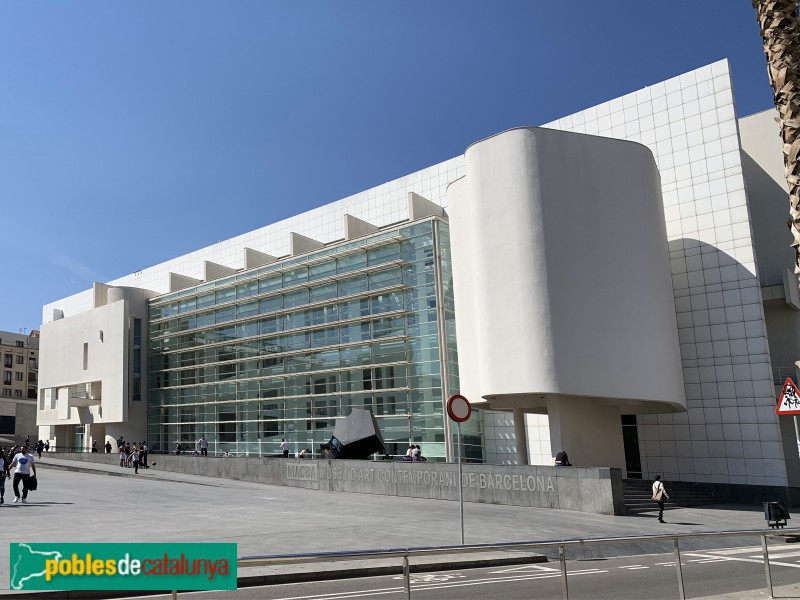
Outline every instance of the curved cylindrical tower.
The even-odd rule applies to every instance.
[[[553,445],[571,445],[571,457],[581,448],[580,464],[623,465],[619,414],[686,410],[667,243],[658,170],[649,149],[636,143],[538,128],[516,128],[471,145],[466,152],[466,175],[448,187],[461,393],[490,408],[549,413]]]

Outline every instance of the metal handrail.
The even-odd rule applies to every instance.
[[[590,544],[602,544],[647,541],[673,541],[676,561],[676,573],[680,600],[686,600],[680,554],[679,540],[685,539],[757,536],[761,538],[762,551],[764,558],[767,587],[771,599],[773,595],[773,587],[770,572],[767,537],[794,535],[800,535],[800,528],[793,529],[764,529],[662,534],[593,538],[581,539],[577,538],[554,540],[510,542],[428,547],[381,549],[358,551],[345,551],[299,554],[252,556],[240,557],[236,563],[241,567],[329,562],[352,560],[367,560],[391,558],[401,558],[407,599],[411,599],[411,591],[409,558],[435,555],[483,552],[490,550],[528,550],[536,548],[558,548],[561,573],[563,599],[569,600],[568,577],[565,548],[575,546],[585,547]]]

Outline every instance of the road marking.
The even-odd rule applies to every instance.
[[[411,590],[428,590],[449,589],[474,585],[481,585],[524,581],[538,579],[561,577],[560,571],[556,573],[541,573],[508,577],[479,579],[455,582],[424,584],[413,586]],[[345,592],[339,592],[301,596],[285,597],[274,600],[319,600],[328,599],[343,600],[349,598],[360,598],[368,596],[374,596],[399,593],[404,591],[404,587],[393,587],[391,588],[380,588],[372,590],[357,590]],[[608,573],[607,570],[592,569],[569,571],[568,576],[586,575]]]
[[[800,551],[788,552],[789,553],[778,551],[769,554],[769,559],[772,560],[773,558],[780,559],[796,557],[800,556]],[[752,558],[763,557],[763,551],[759,554],[750,557]]]
[[[491,571],[491,574],[499,574],[517,572],[528,570],[537,570],[547,572],[560,572],[560,569],[538,565],[524,565],[522,566],[509,568],[495,571]]]
[[[616,568],[630,570],[648,569],[650,568],[649,566],[635,565],[631,565],[627,566],[620,566]]]
[[[752,547],[736,548],[728,549],[712,550],[706,551],[711,553],[724,555],[743,554],[758,552],[762,551],[761,545],[756,547]]]
[[[692,559],[687,562],[696,562],[699,564],[703,564],[719,562],[723,562],[730,561],[736,559],[725,557],[718,557],[720,558],[704,559]]]
[[[729,560],[736,561],[756,563],[763,564],[763,558],[758,559],[743,557],[728,557]],[[784,562],[774,561],[770,559],[770,565],[784,566],[796,568],[800,568],[800,564],[796,564]],[[713,558],[719,558],[711,555],[696,553],[685,553],[686,556],[691,556],[710,559]]]

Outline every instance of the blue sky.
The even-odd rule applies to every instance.
[[[43,304],[134,271],[332,201],[458,155],[473,141],[513,126],[541,124],[725,57],[731,61],[738,114],[743,117],[773,105],[756,20],[749,1],[718,0],[657,2],[413,0],[263,1],[84,2],[7,2],[0,5],[0,228],[3,244],[0,331],[38,328]]]

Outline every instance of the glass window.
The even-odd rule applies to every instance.
[[[317,302],[335,298],[337,295],[337,283],[333,282],[328,284],[311,288],[311,295],[310,302]]]
[[[283,295],[277,295],[259,300],[259,312],[263,314],[283,309]]]
[[[180,313],[190,312],[196,309],[196,298],[190,298],[184,300],[179,303],[179,307],[178,309]]]
[[[258,293],[259,287],[258,281],[252,281],[245,283],[241,284],[236,287],[236,294],[239,299],[245,298],[249,297]]]
[[[200,296],[197,300],[197,308],[202,308],[213,305],[215,302],[215,293],[210,293],[205,295]]]
[[[331,276],[336,273],[336,262],[333,260],[327,262],[321,263],[310,267],[308,277],[309,281],[314,281],[322,278]]]
[[[280,317],[274,316],[265,318],[259,320],[259,329],[261,334],[265,334],[272,333],[276,332],[280,330]]]
[[[341,257],[337,260],[337,269],[339,273],[347,273],[356,270],[365,268],[367,265],[367,257],[365,253],[361,252]]]
[[[216,310],[215,315],[216,323],[222,323],[234,319],[236,314],[235,307],[232,306]]]
[[[24,356],[22,355],[17,355],[16,358],[16,364],[24,364]]]
[[[279,289],[283,286],[283,281],[282,274],[278,273],[273,275],[265,277],[259,280],[259,291],[261,293]]]
[[[371,361],[371,354],[370,347],[367,345],[361,346],[341,349],[340,354],[341,365],[345,367],[369,364]]]
[[[290,293],[284,294],[285,307],[289,308],[302,305],[308,303],[309,292],[308,289],[300,289]]]
[[[372,266],[396,260],[400,258],[400,248],[399,244],[392,244],[375,248],[369,249],[367,253],[369,267]]]
[[[259,301],[252,301],[237,305],[236,312],[237,318],[242,318],[255,315],[259,313]]]
[[[402,271],[398,268],[394,268],[369,274],[369,283],[370,289],[374,289],[392,286],[402,283]]]
[[[333,305],[314,309],[309,312],[309,316],[310,324],[320,324],[334,322],[338,320],[338,305]]]
[[[368,277],[365,275],[360,275],[338,282],[339,296],[345,296],[360,293],[368,289]]]
[[[284,286],[296,285],[296,284],[304,282],[308,280],[308,267],[299,267],[288,271],[286,271],[283,275]]]
[[[216,304],[218,304],[229,301],[235,299],[236,295],[236,288],[231,287],[226,289],[220,290],[215,293],[215,300]]]
[[[196,321],[197,327],[201,328],[215,323],[215,311],[208,311],[210,312],[201,313],[196,316]]]
[[[339,343],[339,330],[336,328],[325,328],[327,329],[316,330],[311,333],[311,347],[318,347],[334,345]]]

